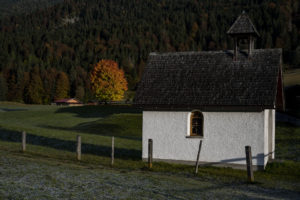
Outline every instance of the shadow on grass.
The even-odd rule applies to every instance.
[[[53,148],[59,150],[63,150],[72,152],[76,153],[76,141],[70,141],[53,138],[49,138],[42,136],[38,136],[33,134],[27,133],[26,136],[27,144],[35,145]],[[111,155],[111,147],[104,146],[91,144],[82,143],[82,154],[90,154],[108,157],[112,156]],[[137,150],[130,149],[118,148],[115,147],[115,158],[126,159],[136,160],[140,160],[141,158],[141,151]],[[21,133],[16,131],[12,131],[0,128],[0,140],[12,142],[17,142],[21,143]]]
[[[296,161],[299,162],[300,160],[300,127],[298,127],[292,124],[285,122],[280,122],[276,124],[276,129],[275,146],[276,144],[275,151],[276,159],[280,159]]]
[[[77,115],[77,117],[84,118],[92,118],[103,117],[103,118],[113,114],[129,113],[133,114],[134,113],[142,113],[142,110],[136,108],[130,105],[99,105],[95,106],[90,106],[70,107],[64,107],[60,108],[55,112],[58,113],[73,113]]]
[[[134,131],[131,132],[127,134],[123,132],[126,131],[126,127],[122,127],[118,124],[114,124],[100,123],[96,121],[92,122],[90,122],[82,123],[73,127],[59,127],[47,125],[42,125],[38,127],[49,129],[67,131],[72,131],[80,133],[92,134],[95,135],[108,136],[112,136],[125,139],[140,141],[142,140],[140,131],[139,133],[134,133]]]
[[[63,107],[58,109],[55,113],[75,113],[77,117],[82,118],[100,118],[94,121],[81,123],[71,127],[66,127],[56,126],[45,124],[38,125],[40,127],[48,129],[68,131],[72,131],[97,135],[110,136],[134,140],[141,140],[142,134],[142,121],[141,110],[135,108],[129,105],[101,105],[97,106],[93,106],[71,107]]]
[[[20,111],[26,111],[29,109],[18,108],[14,109],[4,108],[0,108],[0,111],[7,112]]]

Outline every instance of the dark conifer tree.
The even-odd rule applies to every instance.
[[[69,97],[70,85],[69,80],[67,74],[63,72],[59,72],[56,79],[55,94],[54,99],[57,100],[67,98]]]
[[[43,87],[43,83],[40,77],[39,69],[40,68],[36,67],[30,72],[30,81],[27,88],[26,89],[26,103],[35,104],[42,104],[43,102],[43,98],[45,94],[45,91]]]
[[[5,79],[1,73],[0,74],[0,101],[5,101],[6,99],[7,93],[7,88],[8,90],[7,85],[7,84]]]

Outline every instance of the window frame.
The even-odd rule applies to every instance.
[[[186,137],[187,138],[203,138],[204,136],[204,116],[202,112],[198,110],[193,110],[195,111],[190,112],[188,118],[189,128],[188,133]],[[193,127],[193,123],[192,125],[193,118],[195,114],[196,113],[200,113],[198,114],[202,117],[200,118],[201,120],[201,134],[197,135],[192,133]]]

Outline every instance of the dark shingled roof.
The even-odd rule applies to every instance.
[[[259,34],[256,29],[252,22],[246,13],[242,13],[236,20],[231,27],[227,32],[227,34],[232,35],[248,34],[252,34],[256,36],[259,36]]]
[[[250,60],[245,52],[239,51],[237,61],[233,61],[233,51],[184,52],[170,53],[151,53],[141,81],[135,96],[134,104],[139,107],[154,109],[182,109],[216,107],[250,107],[254,106],[262,108],[274,108],[276,103],[278,77],[281,71],[281,49],[255,49]]]

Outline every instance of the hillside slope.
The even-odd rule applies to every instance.
[[[0,0],[0,18],[14,15],[18,15],[32,12],[36,10],[52,6],[53,5],[60,2],[63,2],[63,0]]]

